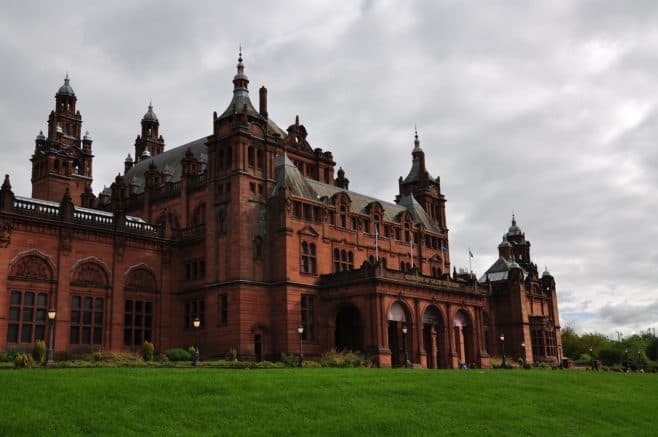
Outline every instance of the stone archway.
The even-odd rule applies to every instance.
[[[472,348],[473,342],[473,327],[469,315],[463,310],[459,310],[455,315],[453,321],[453,331],[456,355],[459,365],[470,364],[475,361]]]
[[[341,307],[336,315],[335,336],[335,344],[336,350],[363,351],[362,343],[361,322],[361,317],[359,309],[352,305]]]
[[[433,368],[446,367],[446,359],[447,349],[444,340],[443,331],[444,333],[444,325],[443,318],[437,307],[430,305],[425,310],[423,316],[423,340],[424,346],[427,356],[427,368]]]
[[[408,310],[403,303],[396,301],[390,307],[387,315],[388,325],[388,345],[391,352],[391,363],[392,367],[398,367],[405,366],[411,354],[409,347],[412,334],[412,325]],[[403,330],[405,326],[408,332],[405,334]]]

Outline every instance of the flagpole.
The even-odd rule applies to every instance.
[[[377,263],[379,261],[378,246],[378,230],[376,226],[375,231],[375,237],[376,259]]]

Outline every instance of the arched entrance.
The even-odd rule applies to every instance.
[[[409,349],[409,339],[412,333],[411,325],[408,321],[407,312],[400,302],[394,302],[391,306],[388,313],[388,345],[391,352],[391,366],[396,367],[405,366],[411,351]],[[406,328],[407,332],[404,332],[403,328]]]
[[[351,305],[343,307],[339,310],[336,316],[335,341],[336,350],[362,351],[361,322],[360,312],[356,307]]]
[[[439,311],[435,306],[429,306],[425,311],[423,317],[423,338],[424,346],[427,356],[427,368],[434,368],[445,367],[445,355],[444,348],[443,333],[444,327],[443,320]]]
[[[474,359],[471,348],[473,338],[472,337],[472,327],[467,313],[463,310],[459,310],[455,315],[454,320],[454,333],[455,349],[459,365],[474,363]]]

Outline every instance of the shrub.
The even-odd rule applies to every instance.
[[[20,353],[18,350],[14,349],[5,349],[0,355],[0,362],[7,362],[9,363],[14,362],[15,357]]]
[[[261,369],[265,369],[282,368],[286,365],[282,362],[275,363],[270,361],[260,361],[262,362],[257,362],[252,364],[251,368]]]
[[[92,354],[93,361],[96,362],[103,362],[104,358],[104,355],[102,350],[98,350]]]
[[[14,360],[14,364],[16,368],[30,368],[34,366],[34,361],[32,355],[27,353],[21,353],[17,354]]]
[[[305,361],[305,367],[308,368],[320,368],[323,366],[321,366],[320,362],[314,361]]]
[[[281,361],[284,365],[286,367],[298,367],[299,363],[299,360],[295,355],[283,353],[281,355]]]
[[[169,361],[192,361],[192,353],[188,350],[180,348],[174,348],[166,351],[165,350],[165,354]],[[193,346],[191,349],[194,350]]]
[[[153,343],[149,342],[150,341],[145,341],[142,348],[142,356],[145,362],[146,361],[152,361],[154,356],[154,353],[155,349]]]
[[[358,352],[346,351],[339,352],[332,350],[322,355],[320,362],[321,367],[362,367],[366,361],[364,356]]]
[[[227,354],[227,360],[234,361],[238,361],[238,352],[237,348],[230,348]]]
[[[42,340],[36,340],[35,344],[33,349],[32,356],[34,360],[37,364],[41,364],[45,362],[46,352],[46,345],[44,341]]]

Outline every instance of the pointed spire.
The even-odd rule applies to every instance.
[[[4,190],[11,190],[11,188],[10,179],[8,174],[6,174],[1,189]]]
[[[420,143],[417,128],[416,124],[414,127],[414,150],[420,149]]]
[[[239,96],[248,96],[248,85],[249,81],[248,78],[244,72],[244,66],[242,54],[242,46],[240,45],[238,61],[237,68],[237,72],[233,79],[234,89],[234,95]]]

